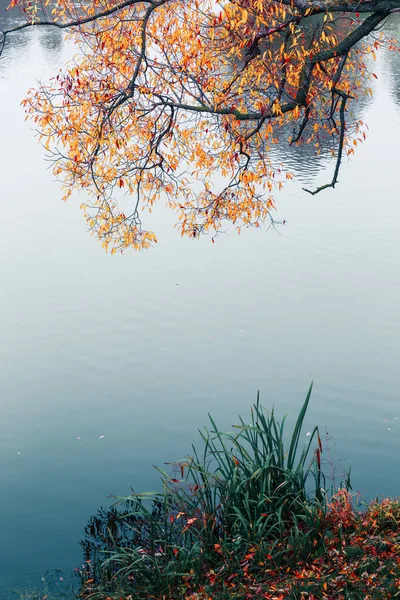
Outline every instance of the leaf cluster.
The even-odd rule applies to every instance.
[[[66,200],[74,190],[86,192],[81,206],[90,230],[112,254],[129,248],[146,249],[158,241],[155,233],[143,225],[143,211],[151,211],[160,200],[176,213],[176,226],[181,234],[194,238],[208,234],[213,239],[230,223],[238,230],[274,223],[275,194],[294,173],[276,159],[273,149],[289,139],[291,145],[307,144],[316,156],[325,152],[337,159],[331,183],[316,190],[337,185],[340,164],[365,137],[365,123],[349,116],[349,105],[363,93],[370,94],[371,61],[385,43],[391,50],[397,47],[381,33],[371,36],[398,7],[397,0],[355,7],[353,3],[264,0],[217,1],[207,0],[113,0],[79,3],[72,0],[40,1],[14,0],[28,21],[21,27],[47,25],[69,28],[78,53],[51,81],[38,85],[23,102],[54,165],[54,174],[64,183]],[[0,45],[10,32],[4,32]]]

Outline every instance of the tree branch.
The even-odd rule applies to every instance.
[[[338,181],[338,176],[342,159],[345,131],[345,108],[347,100],[352,97],[340,90],[335,89],[334,93],[341,97],[341,103],[339,111],[340,124],[339,143],[337,159],[332,181],[330,183],[317,187],[314,191],[303,187],[303,190],[312,195],[314,195],[330,187],[335,188],[335,186]]]
[[[119,3],[110,9],[106,9],[90,16],[77,18],[64,23],[60,23],[53,20],[34,21],[34,20],[21,24],[9,29],[4,30],[0,30],[0,57],[4,47],[7,35],[18,32],[31,27],[55,27],[59,29],[66,29],[91,23],[105,17],[113,15],[130,6],[141,4],[150,4],[154,9],[171,0],[126,0]],[[12,7],[16,7],[20,3],[16,2]]]

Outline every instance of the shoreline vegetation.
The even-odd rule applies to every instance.
[[[170,465],[172,475],[160,469],[162,491],[120,497],[108,511],[103,509],[91,518],[85,530],[85,539],[81,542],[85,557],[84,567],[76,570],[80,582],[79,591],[69,597],[121,600],[247,600],[263,598],[267,600],[368,600],[400,598],[400,501],[396,499],[376,500],[364,506],[352,492],[349,475],[335,488],[333,482],[328,490],[322,462],[323,448],[318,427],[313,428],[303,445],[302,427],[312,392],[311,384],[290,438],[285,435],[285,419],[278,423],[273,410],[270,414],[262,408],[258,397],[251,409],[249,423],[241,418],[229,433],[221,432],[210,415],[210,428],[200,431],[202,442],[200,451],[193,445],[191,455]],[[53,596],[48,593],[36,597],[51,600]]]

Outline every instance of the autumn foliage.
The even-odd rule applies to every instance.
[[[64,0],[37,2],[13,0],[12,6],[19,6],[28,26],[49,23],[69,29],[76,46],[76,57],[50,80],[29,93],[23,105],[39,132],[39,138],[54,161],[54,174],[63,181],[66,200],[75,189],[85,191],[82,208],[90,229],[112,253],[131,247],[142,250],[156,242],[156,235],[146,224],[153,206],[161,201],[176,213],[176,225],[181,234],[195,238],[208,233],[212,239],[230,222],[239,231],[244,227],[258,227],[273,220],[275,193],[293,173],[273,161],[273,148],[284,138],[295,144],[311,144],[316,154],[328,138],[335,164],[331,186],[335,186],[342,157],[352,154],[358,142],[365,137],[364,122],[348,119],[348,105],[362,93],[370,94],[371,61],[382,44],[394,49],[394,44],[382,34],[370,35],[391,13],[391,3],[380,4],[325,3],[282,0],[126,0],[96,0],[86,3]]]

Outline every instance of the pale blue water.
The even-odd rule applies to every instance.
[[[344,163],[338,188],[313,197],[301,191],[305,180],[320,184],[329,178],[333,166],[298,151],[290,157],[301,174],[301,179],[276,197],[280,216],[289,222],[279,233],[252,230],[223,236],[216,243],[183,241],[173,229],[173,217],[160,206],[151,219],[160,241],[155,250],[109,257],[86,232],[77,197],[65,205],[19,104],[35,79],[49,77],[71,52],[57,31],[33,31],[13,38],[0,61],[1,221],[0,254],[0,589],[37,581],[45,570],[60,567],[67,570],[81,564],[79,541],[88,516],[107,501],[107,495],[155,488],[158,478],[153,465],[184,456],[210,411],[223,428],[233,424],[239,412],[245,415],[259,388],[264,404],[294,418],[312,378],[316,383],[307,425],[326,425],[336,441],[335,455],[352,466],[354,487],[366,497],[399,494],[400,404],[399,338],[400,252],[400,209],[398,183],[400,139],[399,91],[400,55],[380,56],[374,68],[380,78],[373,100],[359,107],[369,125],[368,140],[349,163]]]

